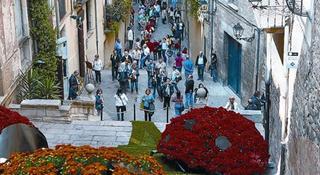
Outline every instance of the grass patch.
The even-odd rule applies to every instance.
[[[151,150],[156,150],[156,147],[161,137],[161,133],[156,126],[152,122],[138,121],[132,121],[132,131],[130,140],[128,145],[122,145],[118,146],[119,149],[124,151],[131,155],[135,156],[150,155]],[[163,168],[167,174],[172,175],[179,175],[186,174],[182,172],[181,172],[175,162],[167,160],[162,154],[156,154],[152,156],[163,166]],[[191,175],[192,174],[188,173],[187,174]]]

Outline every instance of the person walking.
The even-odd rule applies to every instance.
[[[114,48],[116,51],[118,56],[121,57],[122,57],[122,47],[120,39],[116,39],[115,45]]]
[[[124,54],[121,60],[123,63],[125,61],[129,63],[132,63],[132,58],[129,54],[128,50],[125,50]]]
[[[132,65],[132,67],[131,72],[129,76],[131,83],[131,92],[132,94],[135,88],[137,95],[138,93],[138,84],[139,70],[136,62],[134,61]]]
[[[145,121],[151,121],[151,118],[154,113],[155,110],[154,99],[153,95],[151,95],[151,91],[148,87],[145,91],[145,95],[142,97],[142,101],[141,102],[143,106],[143,109],[141,110],[144,110],[145,116]]]
[[[176,95],[177,96],[173,97],[172,102],[175,102],[175,112],[176,116],[180,116],[182,113],[184,109],[183,98],[183,94],[182,96],[180,91],[178,91],[177,90]]]
[[[161,13],[162,23],[165,24],[166,24],[167,16],[167,11],[166,7],[163,7],[162,5]]]
[[[128,27],[128,35],[127,33],[128,38],[129,50],[133,49],[134,36],[133,32],[132,27]]]
[[[196,63],[195,64],[198,70],[198,80],[204,81],[204,70],[207,62],[207,58],[206,57],[201,50],[199,55],[198,55],[196,59]]]
[[[166,65],[167,65],[163,60],[161,57],[156,64],[155,68],[161,72],[162,70],[165,71],[166,71]]]
[[[217,68],[217,57],[215,52],[213,52],[213,48],[211,48],[211,62],[209,68],[211,76],[214,82],[217,82],[218,81]]]
[[[177,92],[178,90],[179,92],[178,86],[178,82],[182,80],[181,74],[179,70],[174,66],[173,65],[173,69],[171,77],[172,83],[172,84]]]
[[[123,94],[122,89],[118,89],[115,95],[114,96],[115,100],[116,100],[115,104],[116,104],[117,117],[119,121],[124,121],[124,114],[126,111],[126,106],[128,102],[128,99],[124,92]],[[121,115],[121,119],[120,117]]]
[[[149,59],[150,57],[150,50],[145,43],[143,46],[142,54],[140,62],[140,69],[143,69],[145,66],[145,61]]]
[[[139,67],[139,63],[141,58],[141,49],[139,48],[135,48],[132,52],[133,61],[135,61],[137,66],[138,67]]]
[[[78,78],[79,74],[78,71],[74,71],[74,73],[70,76],[69,81],[69,94],[68,98],[69,100],[73,100],[77,98],[78,94],[79,83],[80,85]]]
[[[182,69],[183,62],[184,60],[180,52],[178,52],[176,57],[175,60],[175,65],[178,71],[181,73]]]
[[[169,48],[168,43],[166,38],[163,38],[163,41],[161,43],[161,48],[162,52],[161,50],[162,56],[162,57],[165,63],[167,63],[167,59],[166,52],[167,52]]]
[[[170,101],[171,97],[174,92],[173,85],[171,84],[171,80],[168,78],[167,78],[165,83],[162,85],[162,89],[163,99],[164,99],[163,102],[163,107],[164,109],[169,108],[170,108]]]
[[[188,79],[188,77],[193,74],[193,65],[192,60],[188,57],[190,56],[186,56],[186,60],[183,62],[183,66],[185,71],[185,77],[187,81]]]
[[[151,81],[152,83],[152,78],[155,72],[155,65],[153,60],[151,59],[150,59],[146,61],[146,67],[148,78],[148,88],[151,88],[152,86]]]
[[[95,73],[96,78],[96,82],[97,84],[101,84],[101,71],[103,67],[101,59],[100,59],[98,54],[94,56],[96,57],[95,58],[93,64],[93,69]]]
[[[185,108],[188,109],[192,109],[193,107],[193,102],[194,98],[193,100],[194,83],[193,76],[191,75],[190,74],[186,82],[185,97],[186,95]]]
[[[122,62],[119,67],[118,72],[118,79],[120,87],[120,88],[124,94],[125,93],[126,93],[128,82],[128,72],[129,74],[128,66],[125,64],[127,64],[126,62]]]
[[[159,97],[161,102],[163,101],[163,97],[162,86],[166,80],[167,78],[167,74],[165,70],[160,70],[160,73],[157,77],[157,89]]]
[[[115,49],[112,54],[110,56],[111,65],[112,73],[112,81],[118,77],[118,67],[120,63],[120,59],[117,55],[116,50]]]
[[[99,88],[96,92],[95,101],[95,107],[97,111],[99,117],[100,115],[102,118],[103,109],[104,105],[103,107],[104,100],[103,97],[103,93],[102,89]]]

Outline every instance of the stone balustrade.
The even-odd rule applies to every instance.
[[[8,107],[33,121],[49,122],[62,123],[69,123],[73,120],[95,120],[100,117],[95,116],[95,106],[94,100],[88,98],[84,98],[79,100],[71,101],[67,104],[62,104],[60,100],[33,99],[29,100],[24,100],[19,104],[12,104]]]

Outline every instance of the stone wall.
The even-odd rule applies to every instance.
[[[281,138],[281,131],[282,125],[281,120],[279,115],[280,109],[279,110],[280,99],[279,99],[281,95],[280,93],[280,89],[275,86],[274,82],[272,77],[271,76],[272,83],[271,81],[270,90],[270,112],[269,117],[270,115],[269,122],[269,149],[269,153],[271,157],[271,161],[277,166],[280,160],[281,148],[281,142],[280,144]]]
[[[253,12],[248,2],[240,2],[236,4],[238,11],[236,11],[230,7],[227,3],[219,2],[217,5],[217,9],[216,14],[214,17],[214,24],[213,43],[214,49],[217,53],[218,61],[218,71],[219,77],[226,86],[228,82],[228,45],[226,37],[228,35],[235,39],[233,32],[233,26],[239,22],[243,26],[244,30],[243,37],[251,37],[254,31],[254,28],[244,21],[238,16],[242,16],[245,18],[251,23],[256,25],[255,17]],[[248,42],[241,40],[237,40],[241,45],[242,49],[241,58],[241,92],[240,96],[243,103],[246,104],[247,100],[252,96],[255,90],[256,52],[257,33],[255,34],[256,38],[252,42]],[[262,58],[264,58],[265,52],[263,48],[265,48],[265,38],[262,31],[261,35],[260,54],[260,63],[263,63]],[[262,78],[262,72],[263,71],[259,70],[259,78]],[[257,89],[260,89],[259,85]],[[206,50],[210,50],[209,48]]]
[[[15,92],[14,92],[17,86],[17,81],[19,77],[20,70],[24,71],[30,66],[31,62],[31,41],[29,37],[29,27],[27,18],[28,14],[26,7],[27,7],[27,0],[21,0],[20,16],[18,16],[16,5],[13,0],[1,0],[0,3],[0,104],[5,105],[10,103]],[[20,31],[21,27],[24,31]],[[20,18],[19,22],[17,18]]]
[[[320,68],[320,0],[314,0],[314,18],[312,32],[312,43],[310,48],[306,48],[309,52],[302,56],[299,63],[300,65],[298,69],[293,102],[291,121],[291,133],[288,148],[287,166],[286,173],[291,175],[300,174],[320,174],[320,115],[319,117],[320,109],[320,76],[319,72]]]

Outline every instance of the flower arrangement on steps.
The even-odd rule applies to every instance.
[[[82,146],[78,147],[69,145],[59,145],[52,149],[40,149],[33,153],[22,153],[13,155],[6,163],[0,165],[0,174],[8,175],[17,174],[21,174],[44,175],[42,174],[53,175],[57,174],[66,175],[76,175],[80,174],[85,175],[97,175],[101,174],[124,175],[132,175],[136,174],[143,175],[161,175],[165,174],[162,168],[158,162],[150,156],[136,157],[131,156],[124,152],[116,148],[109,148],[105,147],[95,148],[88,146]]]
[[[167,125],[165,130],[162,134],[161,139],[157,147],[158,151],[166,155],[169,160],[176,160],[182,164],[186,165],[190,169],[200,169],[210,174],[239,175],[263,174],[266,169],[269,157],[268,150],[268,145],[255,127],[255,124],[241,115],[232,111],[228,111],[223,108],[216,108],[207,107],[203,108],[195,109],[190,112],[175,118],[171,119],[171,123]]]

